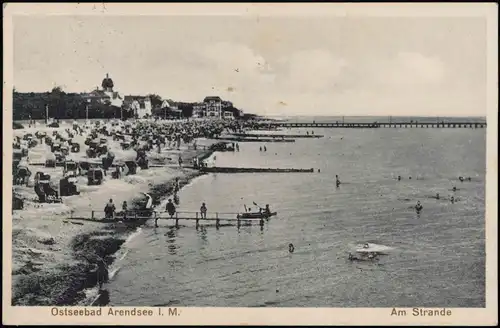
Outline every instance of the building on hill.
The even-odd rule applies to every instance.
[[[152,116],[152,106],[151,99],[146,96],[137,96],[129,95],[124,97],[123,106],[124,110],[132,111],[137,118],[143,118],[147,116]]]
[[[206,116],[210,118],[221,118],[222,116],[222,100],[220,97],[216,96],[210,96],[205,98],[203,102],[205,104],[206,112]]]
[[[99,103],[108,105],[120,108],[123,106],[123,97],[117,92],[113,91],[114,84],[113,80],[109,76],[107,73],[106,76],[103,80],[101,84],[103,89],[100,91],[98,87],[93,91],[89,93],[84,96],[89,103],[94,101]]]
[[[182,116],[182,110],[180,110],[178,104],[175,102],[171,100],[163,100],[161,107],[162,109],[162,114],[164,118],[181,118]]]
[[[194,103],[193,106],[193,117],[195,118],[199,118],[207,116],[205,103]]]
[[[234,119],[235,117],[234,110],[230,109],[223,109],[222,112],[222,118],[227,119]]]

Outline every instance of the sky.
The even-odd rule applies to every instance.
[[[113,80],[116,90],[122,94],[144,95],[151,93],[179,101],[202,101],[205,96],[220,96],[246,112],[268,115],[391,115],[405,114],[439,116],[469,115],[486,116],[486,22],[485,18],[435,17],[334,17],[184,16],[30,16],[14,16],[14,87],[21,92],[44,92],[59,84],[67,92],[91,91],[99,85],[107,72]]]

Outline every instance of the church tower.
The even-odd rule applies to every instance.
[[[106,74],[106,76],[103,80],[102,83],[102,87],[105,92],[107,92],[112,93],[113,91],[114,84],[112,79],[110,77],[109,79],[109,74]]]

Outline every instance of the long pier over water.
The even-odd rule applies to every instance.
[[[329,122],[273,122],[268,124],[271,127],[300,128],[304,127],[305,128],[486,128],[486,122],[388,122],[360,123]]]

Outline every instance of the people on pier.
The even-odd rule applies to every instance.
[[[173,204],[172,199],[168,199],[168,201],[166,205],[166,210],[170,216],[172,219],[176,212],[176,209],[174,203]]]
[[[207,212],[207,208],[205,203],[202,203],[201,207],[200,208],[201,218],[206,219]]]
[[[127,218],[127,214],[128,206],[127,201],[125,201],[122,203],[123,219],[126,220]]]
[[[116,208],[114,204],[112,199],[109,199],[109,201],[106,205],[104,209],[106,219],[107,218],[113,218]]]

